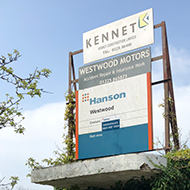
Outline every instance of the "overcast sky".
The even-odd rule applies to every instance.
[[[187,0],[180,1],[174,0],[146,1],[135,0],[131,1],[117,0],[79,0],[81,1],[74,0],[70,1],[62,0],[0,0],[0,40],[1,44],[0,49],[0,55],[5,55],[15,49],[19,50],[22,55],[12,66],[19,75],[26,76],[36,68],[49,68],[52,72],[50,79],[42,79],[40,86],[54,94],[44,94],[42,98],[24,99],[21,105],[23,112],[26,117],[22,124],[26,127],[26,131],[25,135],[18,135],[13,132],[13,129],[1,129],[0,134],[0,178],[6,176],[5,183],[11,175],[17,175],[21,178],[18,186],[22,186],[30,189],[53,189],[49,186],[37,185],[30,183],[30,179],[25,177],[28,173],[28,169],[25,165],[26,161],[29,157],[33,157],[39,161],[45,158],[53,157],[53,151],[56,150],[56,146],[62,147],[62,136],[64,132],[64,119],[65,101],[64,94],[68,88],[68,56],[70,51],[75,51],[83,48],[82,37],[83,33],[101,26],[137,13],[153,7],[154,19],[154,24],[166,21],[172,71],[178,123],[182,134],[182,140],[188,139],[190,118],[189,116],[190,98],[190,53],[189,44],[190,40],[189,29],[189,10],[190,2]],[[162,142],[164,134],[162,111],[157,105],[162,102],[163,96],[163,85],[153,86],[154,142],[157,143],[157,136]],[[155,43],[151,47],[153,56],[161,55],[161,46],[160,29],[156,29],[155,34]],[[152,74],[153,82],[162,78],[162,63],[158,61],[153,63],[152,68]],[[4,100],[6,92],[11,92],[11,87],[0,80],[0,101]],[[83,65],[83,58],[81,54],[74,57],[77,72],[78,67]]]

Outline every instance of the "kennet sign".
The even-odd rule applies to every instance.
[[[125,18],[111,23],[95,29],[87,32],[83,34],[83,48],[84,64],[93,62],[102,59],[115,55],[138,48],[154,43],[154,39],[153,16],[153,12],[151,8],[147,10],[139,13]]]

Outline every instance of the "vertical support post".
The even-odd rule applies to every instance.
[[[71,66],[72,70],[73,80],[75,81],[75,71],[73,61],[73,55],[71,55]],[[77,89],[76,88],[76,81],[75,83],[74,81],[74,85],[75,93]]]
[[[72,52],[69,52],[69,87],[68,91],[70,92],[68,92],[70,95],[71,91],[71,62],[72,56]]]
[[[167,153],[169,152],[170,138],[169,121],[169,89],[168,82],[167,82],[165,83],[164,84],[164,92],[165,108],[165,153]],[[165,32],[166,28],[165,27],[165,22],[162,22],[162,44],[163,60],[163,70],[164,80],[168,79],[168,72],[167,55],[166,33]]]
[[[167,146],[170,141],[169,136],[170,135],[168,121],[171,125],[171,129],[173,138],[174,146],[174,147],[177,151],[179,148],[179,136],[178,131],[176,114],[175,103],[173,88],[172,77],[170,64],[169,51],[167,37],[166,26],[165,22],[162,22],[162,37],[163,55],[163,63],[164,69],[163,67],[164,73],[164,79],[170,79],[169,82],[164,84],[165,94],[165,131],[166,129],[165,137],[166,145],[165,143],[166,149],[166,154],[169,150],[167,152]],[[168,99],[170,96],[170,102]],[[168,133],[169,131],[169,135]]]
[[[74,124],[73,112],[73,108],[72,103],[73,103],[71,97],[72,93],[71,84],[72,84],[71,80],[71,76],[72,62],[72,52],[69,52],[69,87],[68,91],[69,95],[69,113],[70,117],[69,115],[68,128],[68,139],[69,137],[68,141],[69,141],[67,153],[68,153],[68,157],[72,158],[73,149],[74,149],[73,145],[72,141],[73,143],[73,132],[72,128]],[[72,161],[71,159],[70,161]]]
[[[170,118],[169,118],[171,125],[171,129],[174,143],[174,147],[177,151],[179,148],[179,137],[177,123],[176,111],[175,107],[175,103],[173,87],[172,77],[170,64],[169,51],[167,38],[166,25],[165,28],[165,34],[166,48],[167,68],[168,78],[170,78],[171,79],[168,84],[169,86],[169,91],[171,100],[170,101]],[[165,26],[165,23],[164,24]]]

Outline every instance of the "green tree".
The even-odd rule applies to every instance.
[[[1,179],[0,180],[0,187],[3,187],[0,189],[11,190],[12,190],[16,184],[17,184],[19,180],[18,176],[12,176],[9,178],[9,182],[7,183],[3,183],[3,181],[5,178],[5,177]]]
[[[15,93],[14,95],[9,95],[9,94],[5,92],[5,99],[4,101],[0,101],[0,129],[2,129],[8,127],[13,127],[16,133],[18,133],[23,134],[25,129],[20,123],[24,118],[22,115],[21,110],[19,107],[19,103],[23,100],[25,96],[35,97],[36,96],[41,97],[41,93],[46,92],[41,88],[38,87],[38,84],[41,77],[45,77],[48,78],[51,72],[49,69],[45,69],[39,70],[36,68],[33,73],[28,76],[29,77],[24,77],[18,76],[10,65],[12,62],[17,61],[20,56],[21,56],[19,52],[20,51],[14,50],[12,54],[8,53],[8,57],[2,56],[0,58],[0,79],[12,85],[14,89]]]
[[[21,122],[24,118],[22,114],[21,109],[19,106],[20,102],[24,99],[25,96],[35,97],[36,96],[41,97],[41,93],[46,92],[41,88],[38,87],[39,80],[43,77],[48,78],[51,72],[50,70],[45,68],[41,70],[35,69],[31,75],[30,73],[28,77],[23,77],[19,76],[15,73],[13,69],[10,65],[14,62],[18,60],[18,58],[21,56],[19,52],[20,51],[14,50],[12,54],[8,53],[7,57],[2,55],[0,58],[0,79],[5,82],[13,86],[14,91],[14,94],[10,95],[2,90],[1,92],[5,93],[5,99],[4,101],[0,101],[0,129],[6,128],[9,127],[13,127],[15,132],[20,134],[24,134],[25,128],[25,127],[21,125]],[[9,182],[5,183],[4,182],[4,176],[0,181],[0,187],[6,189],[13,189],[16,184],[17,184],[19,180],[18,176],[12,176],[9,178]]]
[[[75,110],[75,92],[70,93],[72,94],[65,94],[66,102],[67,100],[68,104],[66,104],[65,115],[64,119],[66,122],[65,129],[68,128],[68,132],[66,136],[64,133],[63,138],[63,144],[66,145],[65,147],[61,148],[58,147],[56,151],[53,152],[56,158],[55,159],[51,158],[46,158],[41,161],[41,164],[32,157],[28,158],[28,159],[25,165],[26,165],[31,169],[39,169],[48,166],[55,166],[63,164],[71,163],[71,162],[75,161],[75,145],[73,141],[73,136],[75,133],[75,113],[72,111]],[[27,177],[29,177],[31,176],[30,172],[28,175],[27,173]],[[72,139],[71,136],[71,132],[72,134]],[[73,122],[68,122],[71,121]]]

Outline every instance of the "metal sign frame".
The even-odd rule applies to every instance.
[[[163,80],[152,82],[152,86],[155,85],[159,84],[164,83],[164,92],[165,108],[164,112],[165,116],[165,147],[164,147],[160,149],[154,149],[153,147],[153,150],[165,150],[165,153],[169,152],[171,148],[170,145],[170,126],[173,136],[178,136],[177,120],[176,113],[174,94],[172,78],[170,63],[168,44],[166,28],[165,20],[159,24],[155,25],[154,24],[154,29],[160,28],[161,26],[162,44],[162,55],[152,58],[151,59],[151,63],[158,60],[163,60]],[[73,52],[69,52],[69,88],[68,93],[71,94],[72,92],[72,88],[73,86],[76,93],[77,89],[77,85],[76,85],[79,81],[79,79],[76,79],[74,65],[73,56],[79,54],[83,52],[83,49]],[[176,149],[179,149],[179,140],[178,138],[174,138],[174,144]],[[68,129],[70,139],[73,139],[73,134],[72,130]],[[70,123],[69,124],[69,126],[73,126]],[[71,110],[71,113],[73,113],[73,110]],[[75,141],[78,141],[77,137]],[[172,100],[172,104],[170,103]],[[72,103],[74,102],[70,102],[68,103]],[[77,106],[76,109],[78,109]],[[171,101],[168,100],[170,99]],[[78,151],[77,149],[76,152]]]

